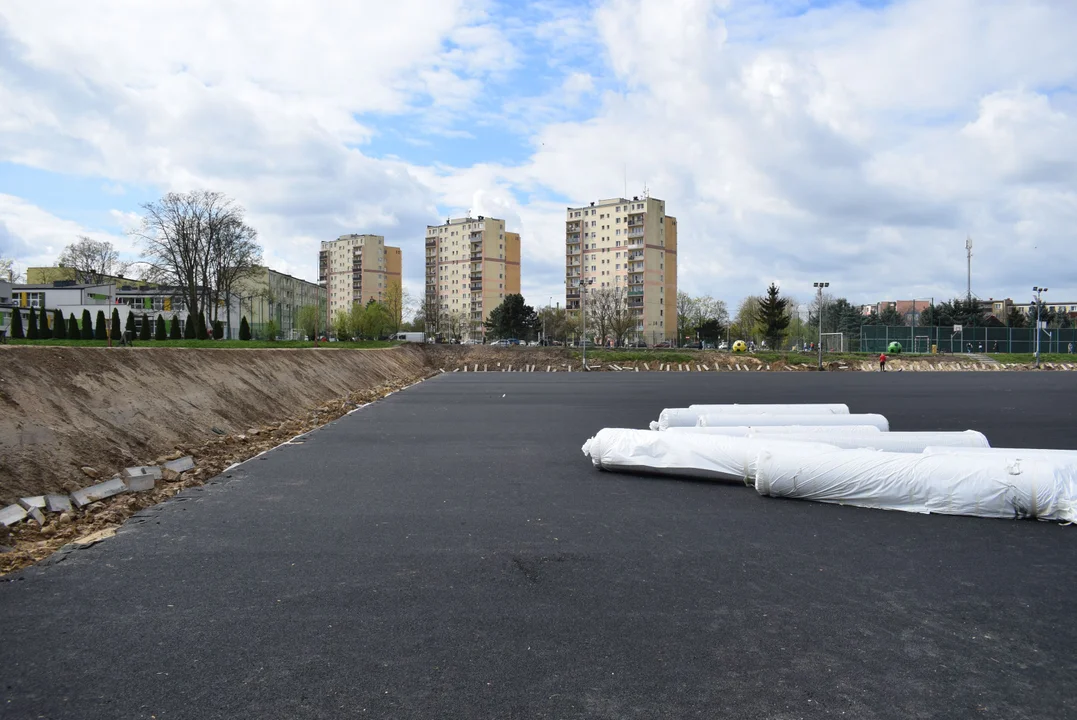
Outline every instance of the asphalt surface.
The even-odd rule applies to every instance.
[[[743,486],[600,473],[581,453],[582,442],[603,426],[643,427],[665,407],[701,402],[847,402],[855,412],[883,412],[896,430],[979,429],[996,445],[1075,448],[1076,373],[481,374],[441,375],[234,469],[215,482],[141,514],[112,539],[0,581],[0,718],[19,718],[655,718],[1060,718],[1077,716],[1077,528],[1046,523],[916,515],[766,498]]]

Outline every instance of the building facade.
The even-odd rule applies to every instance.
[[[520,234],[506,231],[504,220],[481,216],[451,219],[442,225],[427,227],[425,245],[426,255],[425,312],[429,331],[440,336],[474,340],[485,337],[485,322],[492,310],[502,303],[506,295],[520,293]]]
[[[665,202],[655,198],[638,196],[630,199],[620,198],[600,200],[583,207],[568,207],[566,221],[566,309],[578,313],[588,300],[581,293],[591,294],[598,290],[610,290],[623,295],[629,310],[636,320],[630,339],[641,340],[649,344],[676,339],[677,253],[677,219],[665,214]]]
[[[385,245],[384,236],[365,234],[341,235],[336,241],[322,241],[319,257],[319,282],[326,290],[327,306],[326,323],[329,327],[340,312],[348,312],[354,303],[365,304],[371,300],[385,302],[391,284],[399,285],[402,281],[402,256],[400,248]]]
[[[325,320],[327,316],[327,287],[264,267],[257,268],[250,274],[242,279],[236,292],[239,297],[240,314],[246,316],[251,328],[252,336],[256,339],[267,339],[267,326],[271,320],[276,324],[278,337],[288,340],[301,339],[303,333],[298,321],[301,308],[308,306],[318,306],[322,323],[318,330],[325,331],[327,327]]]

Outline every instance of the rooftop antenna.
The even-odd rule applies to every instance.
[[[972,248],[973,246],[971,237],[967,236],[965,247],[967,254],[967,301],[971,302],[971,268]]]

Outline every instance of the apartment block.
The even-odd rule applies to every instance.
[[[483,323],[508,294],[520,294],[520,234],[506,231],[504,220],[480,216],[450,219],[443,225],[427,227],[425,244],[426,254],[426,314],[431,330],[442,335],[461,335],[466,339],[482,338],[485,332]]]
[[[600,200],[583,207],[568,208],[566,222],[566,309],[578,312],[581,308],[581,289],[589,295],[598,290],[610,289],[623,294],[630,310],[636,318],[634,338],[651,344],[676,338],[677,252],[677,219],[665,214],[665,202],[655,198],[638,196],[630,199],[620,198]]]
[[[267,325],[271,320],[275,323],[279,337],[289,340],[302,338],[302,332],[298,322],[300,310],[304,307],[313,305],[320,308],[324,328],[324,320],[327,314],[327,290],[324,286],[287,274],[260,265],[240,281],[236,291],[240,298],[242,308],[241,313],[247,317],[254,339],[266,339]]]
[[[402,258],[400,248],[385,245],[384,236],[366,234],[341,235],[336,241],[322,241],[319,256],[319,283],[326,288],[327,300],[327,324],[330,325],[340,311],[348,312],[355,302],[365,304],[371,300],[384,302],[391,282],[401,282]]]

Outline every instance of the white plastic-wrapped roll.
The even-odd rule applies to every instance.
[[[956,432],[888,432],[843,434],[840,428],[827,433],[789,433],[768,436],[777,439],[808,440],[823,442],[842,448],[851,449],[870,449],[902,453],[922,453],[930,446],[949,446],[955,450],[976,450],[990,448],[987,439],[982,433],[971,430]],[[760,437],[759,431],[752,431],[747,437]]]
[[[854,425],[858,426],[871,425],[886,433],[890,428],[887,419],[881,415],[875,414],[823,415],[785,415],[771,414],[749,415],[701,414],[696,424],[703,427],[744,426],[756,427],[761,426],[789,426],[794,425],[839,426]]]
[[[705,411],[709,413],[719,413],[724,412],[746,414],[850,414],[848,406],[844,404],[810,403],[800,403],[798,404],[695,404],[689,405],[689,409]]]
[[[865,434],[876,435],[880,434],[880,429],[875,425],[857,426],[844,426],[822,425],[817,426],[803,425],[793,425],[791,426],[762,426],[758,427],[738,426],[712,427],[671,427],[666,431],[673,432],[683,432],[697,434],[724,435],[746,437],[771,437],[796,434],[811,436],[809,441],[830,442],[827,438],[848,436]]]
[[[755,487],[760,494],[901,511],[1003,518],[1033,518],[1071,522],[1077,520],[1077,464],[1044,460],[1015,460],[990,454],[933,455],[892,453],[869,450],[806,451],[775,446],[762,451],[757,461]]]
[[[931,455],[969,455],[1001,457],[1012,459],[1043,459],[1056,461],[1077,463],[1077,450],[1007,448],[938,446],[938,444],[932,444],[923,450],[924,454]]]
[[[726,436],[699,436],[683,433],[669,433],[630,429],[607,428],[601,430],[581,448],[597,468],[615,472],[629,472],[713,479],[739,482],[754,481],[755,473],[754,462],[771,442]],[[832,446],[818,443],[782,443],[791,449],[805,452],[832,449]]]
[[[755,405],[694,405],[687,408],[667,408],[662,410],[656,423],[652,422],[650,426],[652,430],[665,430],[671,427],[695,426],[700,416],[705,414],[749,416],[760,414],[805,415],[815,416],[848,415],[848,406],[841,404],[757,404]],[[736,423],[741,426],[749,423]]]

